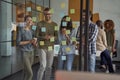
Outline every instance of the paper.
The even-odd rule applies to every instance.
[[[36,26],[34,24],[32,27],[32,30],[36,30]]]
[[[66,56],[62,56],[62,60],[66,60]]]
[[[72,37],[72,41],[76,41],[76,37]]]
[[[62,22],[62,26],[67,26],[67,22]]]
[[[70,14],[75,14],[75,9],[70,9]]]
[[[70,34],[70,30],[66,30],[66,34]]]
[[[43,46],[44,45],[44,41],[40,41],[40,46]]]
[[[51,37],[50,40],[50,42],[54,42],[55,41],[54,37]]]
[[[55,31],[59,31],[59,27],[57,26],[55,26],[54,29]]]
[[[65,8],[65,3],[61,3],[61,8]]]
[[[58,54],[60,49],[60,45],[54,45],[54,54]]]
[[[36,17],[32,17],[32,21],[36,22],[37,18]]]
[[[46,32],[46,28],[44,27],[42,27],[41,30],[41,32]]]
[[[66,41],[62,41],[62,45],[66,45]]]
[[[53,14],[54,12],[53,8],[52,10],[51,8],[49,13]]]
[[[28,12],[31,12],[31,7],[28,7],[26,8]]]
[[[48,46],[48,51],[52,51],[53,50],[52,46]]]
[[[66,52],[69,52],[71,50],[68,46],[66,49]]]
[[[41,7],[37,6],[37,10],[40,11],[42,10]]]
[[[68,21],[70,21],[70,17],[66,17],[66,21],[70,22]]]

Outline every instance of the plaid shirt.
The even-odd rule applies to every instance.
[[[91,54],[96,54],[96,41],[98,32],[98,28],[97,25],[93,24],[95,23],[90,22],[89,27],[89,38],[88,42],[89,40],[88,49],[88,53]]]

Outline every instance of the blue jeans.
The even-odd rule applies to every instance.
[[[66,56],[66,60],[64,60],[66,61],[62,60],[62,56],[64,55],[58,55],[58,68],[59,70],[63,70],[65,68],[68,70],[66,71],[71,71],[72,67],[72,65],[74,58],[74,54],[67,54]]]
[[[101,65],[107,65],[110,73],[114,72],[112,62],[110,55],[110,53],[107,49],[103,51],[100,56],[101,58]]]
[[[90,54],[89,53],[88,59],[89,71],[91,72],[95,72],[95,68],[96,60],[96,54],[94,53]]]

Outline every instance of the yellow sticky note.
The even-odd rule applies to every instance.
[[[70,30],[66,30],[66,34],[70,34]]]
[[[68,48],[67,46],[66,51],[69,52],[70,50],[69,46]]]
[[[54,42],[54,37],[51,37],[50,40],[50,42]]]
[[[54,28],[55,31],[58,31],[59,29],[58,25],[57,27],[56,25]]]
[[[65,8],[65,3],[61,3],[61,8]]]
[[[36,17],[32,17],[32,19],[34,22],[38,19]]]
[[[73,28],[76,28],[77,26],[77,24],[73,23]]]
[[[62,45],[66,45],[66,41],[62,41]]]
[[[43,46],[44,45],[44,41],[40,41],[40,46]]]
[[[37,9],[39,11],[41,11],[41,7],[37,6],[36,10]]]
[[[66,17],[66,21],[70,21],[70,17]]]
[[[53,50],[52,46],[48,46],[48,51],[52,51]]]
[[[76,37],[72,37],[72,41],[76,41]]]
[[[75,14],[75,9],[70,9],[70,14]]]

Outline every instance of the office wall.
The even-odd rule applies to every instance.
[[[119,42],[118,43],[118,48],[117,53],[118,51],[118,56],[119,57],[115,58],[115,60],[119,60],[120,62],[120,53],[119,55],[120,51],[120,36],[119,38],[120,30],[120,12],[119,7],[120,9],[120,3],[119,5],[120,1],[120,0],[94,0],[93,6],[94,6],[93,12],[95,13],[99,13],[100,18],[103,22],[104,21],[107,19],[112,19],[115,23],[116,38]]]

